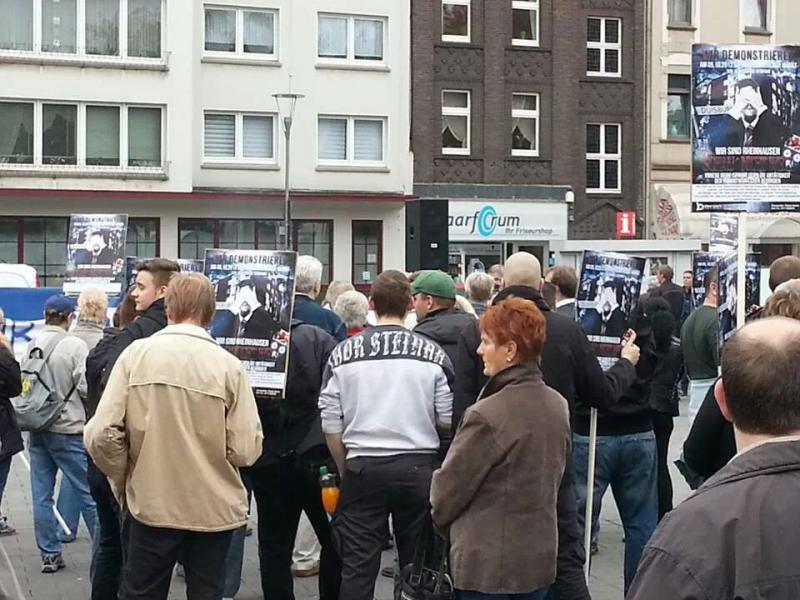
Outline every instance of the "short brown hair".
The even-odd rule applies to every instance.
[[[788,280],[800,278],[800,258],[793,256],[784,256],[778,258],[771,263],[769,270],[769,287],[772,292],[780,285]]]
[[[213,286],[210,281],[205,275],[198,273],[182,273],[174,276],[170,281],[165,296],[166,311],[169,319],[176,324],[190,320],[196,320],[204,327],[209,325],[215,313],[215,298]]]
[[[411,292],[409,280],[402,272],[394,270],[387,270],[377,276],[371,287],[371,299],[375,312],[378,316],[399,317],[405,317],[411,298]]]
[[[570,267],[561,265],[553,268],[547,274],[552,284],[559,290],[560,294],[566,298],[575,298],[577,294],[578,282],[576,270]]]
[[[672,281],[674,277],[674,272],[672,268],[668,265],[662,265],[658,267],[658,274],[668,281]]]
[[[168,285],[173,274],[180,273],[180,267],[176,261],[162,258],[154,258],[141,261],[136,264],[136,268],[137,272],[145,271],[151,273],[155,283],[159,287]]]
[[[131,322],[135,320],[138,315],[136,308],[136,303],[132,293],[136,288],[134,284],[128,288],[128,289],[123,299],[120,301],[114,314],[113,323],[115,327],[124,327]]]
[[[525,362],[536,361],[540,358],[542,349],[546,336],[546,320],[539,308],[532,302],[519,298],[508,298],[488,309],[480,319],[480,330],[496,343],[504,344],[512,341],[516,343],[518,353]]]

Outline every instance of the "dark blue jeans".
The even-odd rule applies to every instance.
[[[653,431],[617,436],[597,436],[596,466],[593,496],[593,520],[598,519],[602,497],[610,485],[622,520],[625,538],[624,577],[626,593],[632,581],[645,546],[656,527],[658,518],[656,443]],[[579,524],[583,535],[585,510],[586,506],[589,445],[589,437],[574,434],[573,439],[573,451],[572,456],[579,513]]]

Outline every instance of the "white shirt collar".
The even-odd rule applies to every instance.
[[[556,302],[556,309],[567,305],[576,303],[574,298],[569,298],[559,301]]]

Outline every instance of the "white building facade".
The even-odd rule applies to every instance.
[[[412,163],[409,145],[410,97],[409,4],[382,0],[218,0],[203,3],[166,0],[11,0],[0,5],[0,260],[35,265],[43,285],[60,285],[66,259],[67,224],[70,213],[95,212],[129,214],[128,255],[200,258],[209,247],[274,249],[280,246],[286,154],[282,123],[272,94],[290,92],[306,96],[297,102],[292,129],[291,172],[294,247],[323,261],[325,283],[337,278],[367,286],[381,269],[405,267],[404,202],[412,192]]]

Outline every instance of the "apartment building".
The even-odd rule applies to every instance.
[[[648,228],[652,238],[693,238],[708,240],[708,215],[691,213],[691,48],[693,43],[774,45],[783,44],[797,44],[796,24],[800,18],[800,4],[780,0],[652,0],[652,33],[649,82],[650,89],[648,144],[650,212]],[[789,253],[800,253],[797,242],[800,237],[800,222],[792,218],[764,215],[750,215],[748,219],[748,237],[755,250],[761,252],[763,266],[768,265],[774,257]]]
[[[290,184],[293,202],[293,245],[299,252],[314,254],[324,263],[324,280],[345,279],[367,286],[381,269],[404,267],[404,203],[412,191],[412,163],[409,145],[410,8],[392,0],[222,0],[177,3],[170,0],[11,0],[0,4],[0,260],[37,266],[43,285],[59,285],[64,274],[68,215],[83,212],[128,213],[128,255],[200,258],[208,247],[273,249],[280,247],[286,155],[283,126],[273,93],[299,93],[292,126]]]

